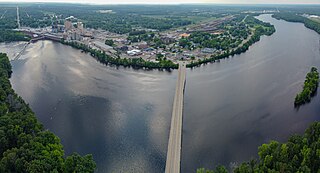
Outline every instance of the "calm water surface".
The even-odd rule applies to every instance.
[[[301,90],[306,74],[312,66],[320,67],[320,56],[319,35],[315,32],[304,27],[303,24],[280,21],[272,18],[268,15],[258,17],[264,21],[271,22],[276,28],[277,32],[269,37],[263,37],[260,42],[253,45],[248,52],[204,67],[195,69],[188,72],[185,100],[183,133],[182,172],[191,172],[200,167],[212,168],[220,164],[231,166],[241,161],[246,161],[257,156],[257,149],[261,144],[272,140],[286,141],[289,135],[295,133],[301,134],[310,123],[316,120],[320,120],[320,97],[316,96],[311,103],[302,107],[298,111],[292,106],[296,93]]]
[[[45,126],[61,138],[62,143],[67,154],[75,151],[83,154],[92,153],[98,166],[98,172],[160,172],[164,171],[167,145],[176,77],[176,72],[148,71],[109,67],[100,64],[90,56],[70,47],[61,44],[48,41],[41,41],[29,46],[26,53],[17,61],[12,61],[14,74],[11,79],[14,89],[29,103],[39,119]]]
[[[67,155],[75,151],[83,154],[92,153],[98,165],[98,172],[164,172],[165,163],[175,85],[177,75],[176,71],[171,72],[159,71],[148,71],[109,67],[100,64],[91,57],[75,49],[60,44],[47,41],[42,41],[30,45],[20,60],[12,62],[14,71],[11,81],[16,92],[28,102],[46,128],[51,130],[60,137]],[[267,15],[258,17],[275,25],[277,32],[269,37],[263,37],[260,42],[253,45],[248,52],[223,61],[187,71],[187,82],[185,94],[182,160],[182,173],[195,172],[196,168],[203,167],[212,168],[219,164],[229,166],[256,156],[258,146],[272,139],[285,141],[290,134],[297,133],[301,134],[310,123],[316,120],[320,120],[320,97],[316,96],[311,103],[297,110],[293,108],[293,101],[296,94],[301,88],[306,74],[312,65],[320,68],[319,35],[300,24],[276,20]],[[9,52],[11,56],[24,45],[20,43],[0,44],[0,51]]]

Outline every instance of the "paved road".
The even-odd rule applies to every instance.
[[[182,128],[183,103],[184,91],[186,76],[186,66],[184,62],[179,62],[178,77],[175,93],[171,123],[168,146],[166,164],[165,173],[180,173],[181,150]]]

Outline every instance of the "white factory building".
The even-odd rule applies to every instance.
[[[141,50],[136,49],[132,49],[134,50],[127,51],[127,54],[131,56],[140,55],[142,54]]]

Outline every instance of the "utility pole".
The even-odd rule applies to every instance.
[[[19,30],[21,26],[20,25],[19,11],[19,7],[17,5],[17,22],[18,28]]]

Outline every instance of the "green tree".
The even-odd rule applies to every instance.
[[[105,39],[105,44],[109,46],[114,46],[114,41],[111,39],[107,39],[106,41]]]
[[[320,168],[320,122],[315,122],[306,130],[304,135],[300,136],[298,135],[294,135],[290,137],[287,143],[282,144],[276,141],[271,141],[270,143],[261,145],[258,150],[259,160],[257,161],[253,160],[249,162],[242,163],[233,170],[236,173],[245,173],[280,172],[291,172],[308,173],[319,172]],[[198,173],[202,173],[207,170],[203,169],[198,169]],[[214,172],[218,171],[216,169]]]
[[[51,132],[44,129],[42,125],[38,121],[29,106],[24,102],[22,98],[17,95],[11,87],[9,79],[11,72],[11,66],[6,54],[0,53],[0,172],[50,172],[55,173],[66,172],[66,165],[68,165],[68,171],[73,172],[94,172],[96,166],[91,155],[88,155],[83,157],[75,154],[70,157],[65,158],[63,147],[60,142],[60,139]],[[71,167],[69,163],[73,163]]]
[[[67,157],[66,160],[65,165],[65,169],[67,173],[73,173],[78,172],[89,173],[94,172],[96,165],[94,161],[93,163],[93,159],[92,155],[87,155],[83,157],[76,153],[71,154],[73,155]]]

